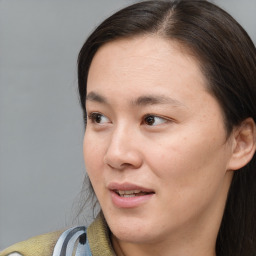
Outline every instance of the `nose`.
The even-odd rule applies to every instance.
[[[132,131],[126,128],[118,128],[113,131],[111,137],[109,138],[109,142],[104,158],[104,163],[114,169],[118,170],[122,170],[128,168],[135,169],[139,168],[142,164],[142,155],[139,149],[140,146],[134,135],[136,135]]]

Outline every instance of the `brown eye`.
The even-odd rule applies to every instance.
[[[98,114],[95,114],[94,119],[96,123],[100,123],[102,119],[102,115]]]
[[[91,123],[103,124],[109,122],[109,119],[105,116],[99,113],[93,112],[94,113],[90,113],[88,117],[89,117],[89,119],[93,122]]]
[[[150,125],[150,126],[154,125],[155,121],[155,116],[149,115],[150,116],[146,116],[144,120],[145,124]]]
[[[143,123],[149,126],[154,126],[162,124],[167,122],[168,120],[164,118],[158,116],[152,115],[148,115],[144,117],[144,119]]]

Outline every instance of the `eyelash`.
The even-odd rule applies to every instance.
[[[98,112],[93,112],[88,115],[89,121],[90,119],[92,123],[96,124],[100,124],[100,122],[97,122],[97,119],[100,118],[101,120],[102,117],[106,117],[104,115]]]
[[[164,121],[165,122],[161,122],[161,124],[170,121],[169,119],[159,116],[152,114],[148,114],[144,116],[143,119],[143,123],[149,126],[154,126],[155,121],[156,123],[156,119],[160,120],[158,119],[160,119]],[[148,124],[146,123],[146,119],[148,119],[147,122],[152,122],[152,118],[154,122],[154,123]]]
[[[143,116],[142,120],[142,124],[144,124],[148,126],[156,126],[153,124],[157,121],[154,119],[160,119],[164,121],[160,124],[172,121],[171,119],[167,118],[152,114],[147,114]],[[99,124],[100,126],[100,122],[103,116],[108,119],[108,118],[102,114],[98,112],[93,112],[88,115],[89,121],[90,119],[93,124]],[[155,122],[150,124],[149,123],[153,121]],[[146,120],[147,119],[149,120]]]

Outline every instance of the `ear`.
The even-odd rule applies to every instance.
[[[256,126],[252,118],[247,118],[238,126],[234,128],[232,138],[232,145],[233,143],[232,151],[232,155],[228,165],[228,170],[237,170],[243,167],[248,163],[250,162],[254,155],[256,150]]]

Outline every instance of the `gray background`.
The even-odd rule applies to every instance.
[[[77,94],[76,61],[78,52],[89,32],[101,21],[110,14],[122,7],[136,1],[125,0],[0,0],[0,250],[13,243],[41,233],[53,231],[72,224],[75,216],[75,209],[74,202],[80,191],[85,170],[82,155],[83,128],[82,117]],[[232,14],[246,29],[256,43],[256,0],[220,0],[215,2]]]

